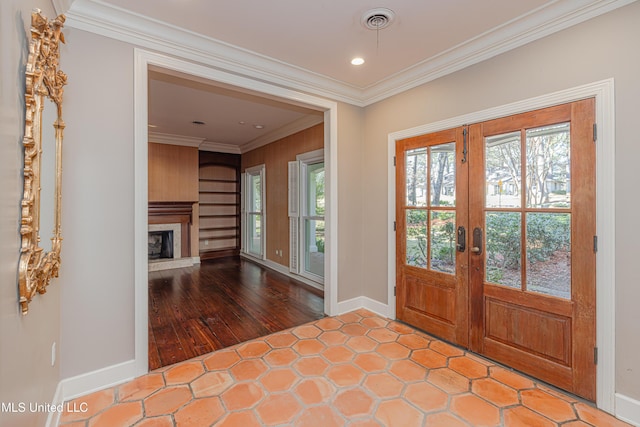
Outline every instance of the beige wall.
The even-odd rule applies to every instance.
[[[366,153],[363,134],[364,109],[341,103],[338,107],[338,255],[338,302],[342,302],[364,295],[368,295],[370,285],[376,286],[376,283],[369,283],[365,280],[363,272],[370,267],[370,253],[378,252],[378,248],[364,246],[364,236],[370,232],[365,227],[366,222],[362,219],[370,214],[363,207],[363,203],[371,194],[383,191],[363,180],[364,166],[364,160]],[[381,252],[385,249],[379,248]]]
[[[133,106],[133,46],[75,29],[69,28],[65,33],[68,51],[62,62],[68,77],[65,106],[65,128],[62,229],[64,233],[63,250],[63,265],[60,276],[62,305],[61,322],[61,375],[63,379],[132,360],[134,356],[134,181]]]
[[[266,255],[269,260],[288,267],[289,263],[289,230],[288,207],[288,162],[296,160],[296,155],[323,148],[324,144],[324,124],[319,124],[264,146],[243,154],[242,159],[241,171],[244,172],[247,168],[263,164],[265,165],[266,201],[265,207],[266,223]],[[276,250],[282,250],[282,256],[276,254]]]
[[[367,248],[363,270],[364,294],[378,301],[387,302],[387,224],[394,219],[387,218],[387,135],[392,132],[561,90],[613,77],[615,81],[616,147],[616,279],[617,285],[616,320],[616,391],[640,400],[640,328],[640,312],[637,308],[640,297],[640,275],[635,259],[638,235],[636,216],[640,208],[637,185],[640,180],[637,163],[640,153],[637,132],[637,116],[640,111],[640,57],[637,46],[640,35],[640,1],[613,12],[528,45],[373,105],[365,109],[362,179],[363,191],[367,196],[363,198],[363,248]]]
[[[51,367],[51,348],[55,341],[60,349],[60,292],[63,282],[54,278],[45,295],[36,295],[29,306],[29,313],[25,317],[20,313],[18,302],[18,262],[20,250],[19,227],[23,183],[22,174],[24,122],[24,73],[28,52],[31,9],[39,7],[47,17],[53,18],[55,14],[50,0],[3,0],[0,4],[0,50],[2,57],[0,65],[0,180],[2,187],[0,194],[0,400],[4,404],[25,402],[47,403],[52,401],[60,377],[59,356],[55,366]],[[1,426],[35,426],[44,424],[47,414],[43,413],[0,413]],[[63,241],[62,268],[67,268],[65,257]],[[63,59],[68,53],[64,46],[61,53]]]

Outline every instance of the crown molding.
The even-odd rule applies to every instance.
[[[241,154],[241,150],[239,146],[232,144],[217,143],[215,142],[205,141],[200,145],[199,149],[203,151],[217,152],[220,153]]]
[[[308,115],[266,134],[240,146],[241,153],[245,153],[260,147],[284,138],[321,123],[324,121],[323,115]]]
[[[360,105],[361,89],[339,81],[227,43],[208,37],[96,0],[75,0],[66,14],[66,26],[78,29],[158,51],[177,57],[202,63],[217,69],[232,72],[243,76],[265,81],[288,88],[351,104]]]
[[[264,81],[287,88],[362,107],[369,105],[467,67],[631,3],[637,0],[558,0],[517,18],[391,76],[372,85],[360,88],[281,61],[119,8],[99,0],[53,0],[56,8],[67,6],[67,26],[94,33],[189,60],[196,61],[221,70]]]
[[[156,143],[191,147],[195,147],[203,151],[237,154],[242,154],[276,141],[321,123],[325,120],[322,115],[308,115],[248,142],[241,145],[230,144],[208,141],[204,138],[199,138],[155,132],[149,132],[147,140],[151,143]]]
[[[470,40],[464,42],[442,53],[419,63],[364,89],[362,98],[364,103],[368,105],[434,80],[527,44],[616,9],[632,3],[637,0],[561,0],[537,9],[527,14],[505,23]]]
[[[156,143],[163,144],[184,146],[191,147],[199,147],[205,140],[205,138],[200,138],[192,137],[170,134],[154,132],[149,132],[148,137],[148,141],[151,143]]]

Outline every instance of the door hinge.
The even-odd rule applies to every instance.
[[[594,364],[597,365],[598,363],[598,348],[596,347],[594,347]]]
[[[393,224],[393,230],[395,233],[396,229],[396,221],[394,221]]]
[[[396,288],[394,285],[394,296],[396,296]]]
[[[595,122],[593,125],[593,141],[596,142],[597,140],[597,125]]]
[[[467,144],[468,130],[467,125],[464,125],[463,132],[463,147],[461,163],[466,163],[467,159],[467,152],[468,154]]]
[[[594,253],[597,253],[598,251],[598,237],[596,234],[593,239],[593,247]]]
[[[396,164],[396,156],[394,156],[393,159],[393,165],[395,168]]]

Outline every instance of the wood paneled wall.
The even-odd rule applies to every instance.
[[[242,154],[242,171],[255,165],[265,164],[266,198],[265,208],[266,218],[266,258],[284,266],[289,266],[289,225],[287,201],[288,197],[288,162],[296,159],[296,155],[323,148],[324,144],[324,124],[322,123],[246,153]],[[275,255],[277,250],[282,250],[282,256]]]
[[[198,148],[156,143],[149,142],[148,147],[148,202],[193,202],[192,223],[190,237],[192,256],[198,256],[198,232],[199,228],[198,207],[199,192],[198,187]]]
[[[148,156],[148,173],[149,177],[148,188],[148,194],[149,202],[164,202],[185,201],[198,202],[198,148],[154,143],[149,143]]]

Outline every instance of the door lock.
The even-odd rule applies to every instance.
[[[475,254],[480,255],[482,252],[482,231],[479,227],[475,227],[473,231],[473,245],[470,251]]]
[[[457,230],[457,251],[462,252],[466,251],[466,231],[464,227],[463,226],[459,226]]]

